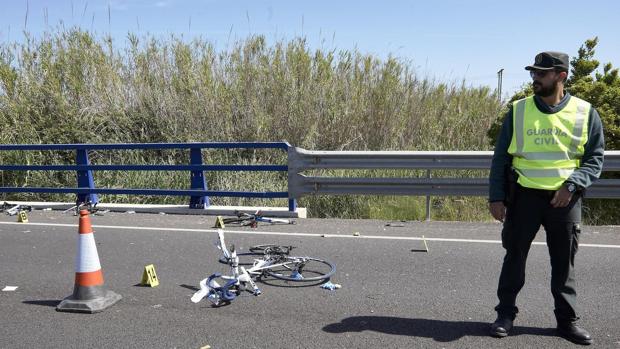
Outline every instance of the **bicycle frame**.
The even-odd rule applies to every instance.
[[[6,202],[4,202],[2,206],[1,208],[0,206],[0,211],[4,211],[7,215],[12,216],[16,215],[21,211],[28,211],[28,212],[32,211],[32,207],[19,204],[13,205]]]
[[[238,279],[242,282],[251,282],[246,280],[246,274],[249,276],[261,276],[266,269],[285,266],[287,264],[280,261],[282,259],[277,257],[280,255],[266,255],[261,258],[256,258],[252,267],[246,270],[243,266],[239,266],[239,259],[234,248],[232,252],[230,252],[227,247],[225,241],[223,229],[218,229],[218,243],[217,247],[222,250],[223,256],[228,260],[231,267],[232,276],[222,276],[223,279]],[[305,257],[297,257],[295,257],[304,262]]]
[[[205,297],[208,297],[213,304],[217,306],[222,302],[223,295],[228,292],[228,289],[233,286],[246,288],[248,283],[252,289],[252,292],[256,297],[262,293],[252,278],[252,275],[259,275],[263,273],[258,271],[268,262],[265,260],[257,260],[254,266],[247,271],[244,266],[239,266],[239,258],[235,250],[231,252],[228,248],[224,237],[224,233],[222,229],[217,229],[218,241],[217,245],[218,249],[222,250],[223,255],[229,263],[232,275],[228,275],[214,274],[200,281],[200,290],[191,297],[192,302],[197,303]],[[219,277],[227,281],[226,285],[223,287],[212,279]],[[233,299],[224,299],[224,301],[229,301]]]

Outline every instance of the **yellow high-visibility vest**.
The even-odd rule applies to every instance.
[[[567,104],[561,111],[551,114],[545,114],[537,109],[533,96],[513,102],[513,136],[507,152],[513,156],[512,165],[519,175],[518,183],[524,187],[549,190],[557,190],[579,165],[584,152],[584,146],[588,139],[587,134],[588,119],[591,107],[589,103],[571,95]]]

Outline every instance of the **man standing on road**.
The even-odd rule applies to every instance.
[[[587,102],[571,95],[563,89],[569,71],[569,59],[567,54],[558,52],[543,52],[535,56],[535,63],[525,68],[531,75],[535,95],[514,102],[506,116],[495,148],[490,175],[489,209],[493,217],[503,223],[502,244],[506,251],[499,280],[498,292],[497,319],[491,326],[491,335],[504,338],[510,331],[517,313],[516,298],[525,282],[526,259],[532,242],[541,225],[545,228],[551,266],[551,290],[554,300],[557,329],[560,335],[578,344],[592,344],[592,339],[588,332],[576,325],[576,286],[574,274],[574,260],[578,245],[581,217],[581,198],[585,189],[600,176],[603,164],[604,146],[602,124],[597,111]]]

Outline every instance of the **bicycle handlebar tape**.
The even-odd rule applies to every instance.
[[[105,288],[103,276],[88,210],[81,210],[79,219],[78,244],[76,260],[75,283],[73,294],[65,298],[56,308],[57,311],[85,313],[94,313],[102,311],[118,302],[122,297],[118,294]]]

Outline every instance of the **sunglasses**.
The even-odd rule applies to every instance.
[[[531,78],[544,78],[550,72],[554,70],[530,70],[530,74]]]

